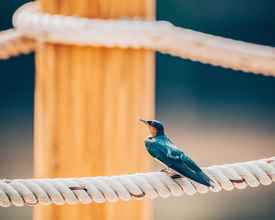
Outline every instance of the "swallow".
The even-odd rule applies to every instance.
[[[189,157],[179,148],[173,143],[165,133],[164,126],[160,121],[154,120],[148,120],[140,119],[141,122],[148,126],[150,135],[145,141],[145,146],[149,154],[158,161],[165,165],[166,168],[161,170],[167,173],[170,177],[174,179],[179,178],[186,177],[192,180],[208,187],[214,187],[214,181],[210,179],[194,161]]]

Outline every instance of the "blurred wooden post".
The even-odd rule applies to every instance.
[[[34,160],[35,166],[34,171],[35,177],[58,177],[81,176],[112,175],[148,170],[149,164],[149,158],[146,154],[143,145],[143,141],[146,131],[138,122],[139,117],[152,118],[154,113],[154,52],[143,50],[121,49],[116,48],[112,49],[56,45],[42,43],[37,50],[36,61],[35,129],[35,147]],[[133,0],[129,1],[111,0],[65,0],[61,1],[51,0],[40,0],[42,10],[51,13],[88,17],[105,18],[132,17],[142,17],[148,19],[154,19],[154,0]],[[66,206],[35,207],[34,220],[86,220],[90,219],[103,220],[127,219],[136,220],[151,220],[151,209],[149,201],[133,201],[111,204],[98,204]]]

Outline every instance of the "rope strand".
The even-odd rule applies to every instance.
[[[115,202],[119,200],[128,201],[132,199],[141,199],[145,198],[154,199],[158,197],[166,198],[170,196],[193,195],[197,192],[202,193],[206,193],[210,191],[218,192],[222,190],[244,189],[248,186],[253,187],[257,187],[260,185],[269,185],[275,181],[275,157],[272,158],[246,162],[208,167],[203,170],[210,176],[215,183],[213,188],[209,188],[186,178],[178,178],[174,179],[162,172],[156,172],[144,173],[116,176],[109,176],[71,178],[41,179],[28,179],[6,180],[0,180],[0,206],[4,207],[8,207],[12,205],[17,206],[50,205],[51,204],[62,205],[66,203],[71,205],[79,203],[86,204],[92,203]]]
[[[35,41],[31,39],[26,37],[17,31],[13,29],[11,29],[4,31],[0,32],[0,60],[3,59],[7,59],[11,57],[16,56],[20,54],[27,54],[34,50],[35,45]]]

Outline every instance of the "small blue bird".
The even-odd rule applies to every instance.
[[[146,148],[150,155],[168,167],[162,170],[168,174],[171,174],[170,170],[172,169],[174,172],[170,175],[172,179],[180,178],[184,176],[193,180],[208,187],[213,187],[213,181],[202,171],[200,167],[181,150],[176,146],[173,143],[166,135],[164,131],[164,127],[162,123],[156,120],[148,120],[140,119],[140,121],[147,125],[149,129],[151,136],[145,140],[145,144]]]

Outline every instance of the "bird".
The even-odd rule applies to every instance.
[[[162,122],[155,120],[148,120],[140,119],[141,122],[148,126],[150,135],[144,142],[147,150],[149,154],[159,162],[164,164],[165,168],[161,170],[169,175],[173,179],[179,178],[186,177],[196,182],[211,188],[214,187],[214,181],[208,177],[200,167],[188,156],[178,147],[173,143],[165,133],[164,126]]]

